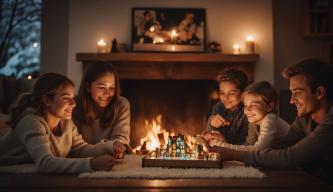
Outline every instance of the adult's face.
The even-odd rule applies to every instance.
[[[295,105],[297,108],[297,115],[300,117],[306,115],[311,114],[317,110],[318,106],[318,101],[314,92],[313,94],[308,83],[308,81],[304,75],[296,75],[290,78],[290,90],[292,94],[290,101],[290,103]]]

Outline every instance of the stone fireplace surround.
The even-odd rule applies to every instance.
[[[121,82],[121,94],[131,102],[131,143],[134,147],[138,145],[141,137],[146,133],[144,125],[145,120],[151,120],[161,113],[163,117],[163,127],[169,131],[173,130],[185,134],[199,134],[202,132],[206,119],[211,108],[216,101],[211,99],[211,94],[217,87],[215,80],[217,74],[225,69],[230,67],[242,69],[247,73],[250,81],[253,81],[254,75],[254,65],[259,59],[259,55],[243,55],[223,54],[201,53],[109,53],[105,54],[95,53],[78,53],[75,58],[82,63],[83,71],[87,65],[99,60],[107,61],[113,64],[118,71]]]

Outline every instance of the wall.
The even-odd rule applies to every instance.
[[[131,30],[131,8],[136,7],[174,7],[179,8],[183,7],[206,8],[207,14],[207,41],[216,40],[221,42],[225,53],[231,53],[232,44],[243,41],[246,36],[251,33],[255,36],[257,44],[257,49],[260,55],[260,61],[256,66],[255,80],[263,80],[274,81],[273,47],[272,16],[272,7],[271,0],[192,0],[183,1],[175,0],[139,0],[116,1],[114,0],[96,0],[92,1],[78,0],[70,0],[69,5],[68,51],[66,73],[78,84],[81,77],[81,63],[77,62],[75,58],[77,52],[96,52],[96,43],[99,38],[104,38],[109,42],[113,38],[117,38],[118,42],[130,44],[131,40],[130,34]],[[53,59],[54,52],[44,52],[44,61],[43,68],[53,69],[53,67],[48,65],[54,62],[47,62]]]
[[[283,79],[281,72],[283,68],[287,65],[291,64],[296,63],[302,60],[315,57],[318,58],[323,58],[323,49],[329,39],[327,38],[303,38],[302,25],[301,0],[296,0],[292,1],[288,0],[273,0],[274,34],[274,48],[275,77],[275,85],[278,90],[285,90],[289,88],[289,84],[287,80]]]
[[[41,73],[50,72],[56,72],[65,74],[67,73],[68,49],[68,18],[69,4],[67,0],[56,0],[58,1],[50,0],[44,0],[43,3],[42,17],[41,48]]]

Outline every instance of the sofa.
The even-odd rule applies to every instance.
[[[17,79],[14,77],[8,77],[1,75],[0,76],[0,113],[8,114],[9,112],[10,107],[15,101],[20,94],[26,92],[31,92],[33,85],[35,81],[34,79]]]
[[[0,76],[0,136],[6,133],[10,128],[6,123],[9,119],[9,117],[8,112],[9,114],[10,107],[15,101],[20,94],[26,92],[30,92],[32,89],[33,84],[36,80],[21,79],[17,79],[14,77],[8,77],[1,75]]]

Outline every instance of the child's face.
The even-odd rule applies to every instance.
[[[241,92],[236,86],[233,82],[226,81],[222,81],[219,85],[220,93],[220,99],[221,101],[227,109],[233,110],[234,109],[240,104],[241,100]]]
[[[92,82],[89,88],[88,89],[93,100],[99,107],[103,108],[108,106],[112,99],[115,94],[116,83],[115,82],[115,77],[113,73],[108,73],[110,72],[106,73],[102,76],[96,80]]]
[[[74,107],[76,106],[74,98],[75,96],[75,91],[73,86],[71,85],[67,85],[55,93],[54,97],[50,100],[47,101],[46,105],[48,108],[48,113],[56,118],[63,120],[67,120],[72,118],[72,112]]]
[[[244,112],[247,117],[249,122],[252,123],[258,124],[259,125],[266,114],[273,110],[273,103],[269,104],[263,100],[263,99],[261,96],[252,94],[245,94],[243,98],[244,108]]]

